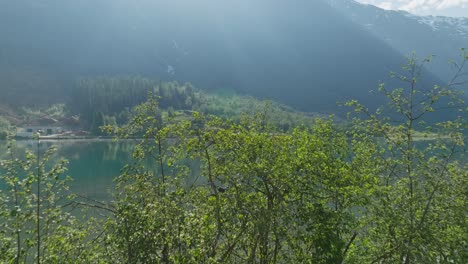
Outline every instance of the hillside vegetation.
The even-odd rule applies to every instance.
[[[80,128],[88,130],[97,135],[102,135],[100,127],[106,125],[123,125],[127,123],[134,107],[147,100],[151,96],[157,98],[163,115],[169,117],[190,118],[193,111],[214,115],[225,118],[229,118],[239,121],[242,114],[252,114],[262,110],[268,111],[271,115],[271,122],[284,131],[301,124],[310,126],[316,117],[326,117],[326,114],[300,112],[290,107],[271,101],[262,101],[249,96],[238,95],[234,92],[206,92],[194,87],[189,83],[181,84],[174,82],[163,82],[141,77],[122,76],[108,77],[85,78],[77,81],[70,99],[50,106],[40,107],[0,107],[0,114],[13,125],[20,126],[28,125],[47,119],[48,125]]]
[[[22,262],[59,263],[465,263],[468,258],[466,229],[468,169],[464,155],[466,120],[463,116],[436,124],[447,132],[448,137],[437,138],[429,144],[417,145],[415,129],[424,116],[431,115],[448,100],[464,114],[466,110],[456,91],[446,87],[436,87],[426,92],[415,88],[421,63],[410,57],[407,65],[397,79],[410,80],[403,89],[388,90],[383,84],[377,92],[389,101],[386,110],[401,118],[399,123],[389,119],[379,110],[374,113],[356,99],[347,103],[353,113],[354,126],[345,131],[337,129],[331,120],[317,119],[311,127],[299,126],[282,133],[270,122],[271,110],[241,115],[238,121],[192,111],[191,117],[172,122],[171,117],[163,118],[163,99],[152,96],[132,109],[125,126],[107,125],[105,130],[119,139],[131,138],[137,142],[132,154],[133,160],[123,168],[118,178],[114,198],[107,202],[75,196],[69,192],[65,161],[51,165],[52,149],[38,155],[28,151],[25,157],[16,157],[13,142],[8,149],[9,157],[0,162],[0,186],[6,186],[0,193],[0,261],[8,263]],[[178,99],[197,98],[178,96],[193,89],[188,86],[176,86]],[[86,214],[90,210],[100,217],[96,219]],[[181,107],[188,105],[188,100],[180,100]],[[155,92],[167,90],[160,86]],[[81,210],[78,218],[73,212]]]

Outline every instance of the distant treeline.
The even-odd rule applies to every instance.
[[[239,120],[242,113],[249,113],[258,112],[261,108],[273,113],[271,122],[276,124],[281,130],[287,130],[294,125],[311,125],[315,116],[311,114],[301,113],[289,107],[277,103],[261,101],[250,97],[232,94],[224,95],[213,93],[207,93],[195,88],[191,83],[166,82],[140,77],[118,76],[112,77],[84,78],[77,81],[76,86],[73,90],[73,96],[68,105],[71,113],[79,115],[83,127],[94,133],[100,134],[99,127],[105,125],[123,125],[128,121],[133,107],[147,100],[150,95],[154,96],[158,101],[160,107],[171,116],[188,111],[196,111]]]
[[[124,125],[131,117],[133,108],[147,100],[151,96],[157,99],[164,116],[185,118],[191,116],[191,111],[214,115],[239,121],[242,115],[256,113],[260,111],[269,111],[269,121],[283,131],[287,131],[295,126],[302,125],[311,126],[318,114],[299,112],[291,107],[272,101],[264,101],[249,96],[237,94],[233,91],[227,91],[207,92],[194,87],[191,83],[166,82],[139,76],[102,76],[82,78],[76,81],[72,87],[51,92],[40,89],[41,93],[34,93],[24,92],[24,98],[5,96],[0,101],[0,106],[4,106],[3,110],[0,109],[0,116],[4,117],[0,122],[2,134],[6,138],[7,131],[11,131],[11,125],[19,126],[33,122],[46,117],[52,120],[58,120],[58,125],[69,127],[71,122],[73,127],[88,130],[93,134],[98,135],[102,134],[100,127],[106,125]],[[50,97],[49,102],[45,102],[42,98],[46,95]],[[36,103],[31,102],[36,98]]]

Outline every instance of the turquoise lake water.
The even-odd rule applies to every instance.
[[[112,140],[53,140],[41,141],[39,147],[40,153],[44,153],[47,149],[53,145],[57,147],[57,151],[53,158],[54,162],[63,158],[69,161],[67,174],[73,178],[71,185],[71,189],[75,193],[99,200],[107,200],[111,198],[111,194],[115,186],[114,179],[119,175],[122,168],[131,161],[131,154],[134,143],[131,141],[113,142]],[[37,150],[37,142],[33,140],[18,140],[15,147],[17,155],[21,158],[26,149],[33,150],[35,154]],[[0,142],[0,159],[5,158],[6,152],[6,142]]]
[[[132,162],[131,155],[135,142],[131,140],[115,142],[109,139],[90,139],[85,140],[53,140],[41,141],[39,147],[40,153],[44,153],[50,146],[57,146],[57,152],[54,156],[52,162],[57,161],[63,158],[69,161],[67,174],[73,178],[71,185],[72,192],[98,200],[110,200],[115,186],[114,179],[119,176],[123,167]],[[23,154],[26,149],[37,152],[37,141],[31,140],[17,140],[15,149],[18,157],[24,158]],[[0,141],[0,160],[6,158],[6,149],[7,143],[4,141]],[[199,167],[195,164],[192,164],[192,179],[200,179],[195,175],[200,175]],[[456,158],[460,160],[462,164],[467,162],[467,156],[462,153],[457,153]]]

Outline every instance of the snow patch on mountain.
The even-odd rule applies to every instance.
[[[405,11],[385,10],[369,4],[360,3],[353,0],[325,0],[333,7],[345,13],[352,18],[353,21],[362,24],[367,28],[372,28],[371,24],[375,24],[378,19],[397,19],[402,16],[416,21],[420,24],[429,27],[432,31],[441,33],[458,38],[468,39],[468,18],[460,17],[429,16],[418,16]],[[358,17],[368,13],[373,13],[375,17],[369,16],[367,18]]]
[[[405,15],[416,20],[420,23],[430,26],[434,31],[450,31],[457,34],[468,37],[468,18],[442,17],[444,16],[417,16],[407,13]]]

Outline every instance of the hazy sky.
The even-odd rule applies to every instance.
[[[355,0],[362,3],[375,5],[384,9],[403,10],[416,14],[421,15],[434,15],[447,16],[468,17],[468,0]]]

